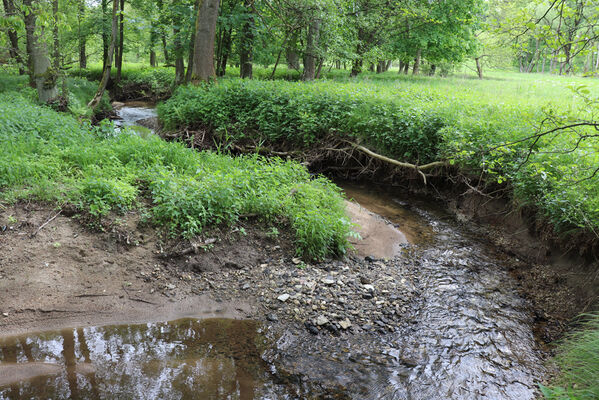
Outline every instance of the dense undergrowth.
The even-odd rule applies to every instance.
[[[305,149],[317,146],[331,137],[359,142],[373,150],[393,158],[418,164],[441,160],[459,166],[464,172],[477,175],[483,170],[488,180],[511,184],[516,203],[535,207],[562,233],[599,229],[599,175],[585,180],[599,162],[599,154],[591,150],[599,145],[595,139],[588,139],[583,146],[573,151],[564,151],[574,145],[578,136],[568,132],[558,132],[538,140],[529,156],[530,140],[508,147],[502,145],[528,136],[535,132],[535,124],[545,116],[542,104],[527,104],[521,101],[492,101],[474,92],[449,92],[434,86],[406,85],[402,81],[356,82],[322,81],[309,84],[277,81],[244,81],[226,78],[215,85],[179,88],[172,98],[158,107],[159,117],[168,129],[203,126],[211,128],[222,141],[252,140],[265,145],[276,144],[298,149]]]
[[[98,218],[113,212],[140,209],[152,222],[165,228],[171,234],[189,237],[200,234],[208,225],[233,224],[243,215],[254,215],[272,222],[288,224],[296,234],[297,253],[309,259],[317,259],[345,252],[351,226],[344,212],[344,205],[338,188],[324,178],[314,178],[299,164],[278,159],[264,159],[257,155],[237,158],[210,152],[199,153],[177,143],[169,143],[153,135],[145,139],[127,133],[116,135],[110,123],[94,127],[87,124],[80,125],[73,117],[35,104],[18,92],[0,93],[0,202],[13,202],[22,199],[34,199],[61,204],[72,204]]]

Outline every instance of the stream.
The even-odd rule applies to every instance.
[[[401,246],[400,258],[417,295],[396,332],[373,331],[339,336],[321,335],[316,338],[302,329],[273,330],[254,321],[217,319],[176,321],[154,324],[82,328],[31,334],[0,339],[0,399],[43,398],[164,398],[273,399],[306,398],[318,393],[313,387],[334,387],[337,398],[374,399],[534,399],[539,395],[538,384],[545,374],[542,351],[533,334],[534,322],[531,306],[518,294],[516,282],[507,271],[506,264],[518,261],[508,257],[458,223],[442,209],[429,200],[401,193],[389,194],[376,186],[339,182],[347,197],[389,221],[404,234],[408,243]],[[137,120],[148,118],[148,110],[131,110],[125,106],[119,109],[123,125],[135,125]],[[27,362],[27,373],[8,367]],[[21,376],[12,380],[8,370]]]

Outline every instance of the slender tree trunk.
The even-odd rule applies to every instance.
[[[15,60],[19,71],[19,75],[23,75],[25,72],[24,67],[23,60],[20,54],[18,40],[18,36],[16,30],[13,28],[9,28],[7,31],[7,35],[9,39],[9,46],[10,44],[9,53],[10,57]],[[5,15],[7,18],[16,15],[16,10],[14,5],[13,0],[3,0]]]
[[[191,82],[193,70],[194,57],[195,43],[196,30],[191,28],[191,32],[189,44],[188,65],[185,80],[187,83]],[[202,0],[195,0],[194,7],[194,15],[193,25],[195,28],[200,5]]]
[[[315,77],[315,79],[320,79],[321,72],[324,61],[324,58],[320,58],[317,69]]]
[[[392,62],[392,60],[388,60],[385,66],[385,71],[383,72],[386,72],[391,68],[393,60]]]
[[[35,37],[36,17],[35,12],[32,11],[24,14],[24,21],[26,33],[26,49],[28,58],[27,59],[27,63],[29,79],[29,85],[34,88],[36,87],[36,82],[34,70],[34,63],[33,59],[35,42],[36,42]],[[32,0],[23,0],[23,5],[30,10],[32,9]]]
[[[184,52],[181,38],[180,27],[183,21],[180,13],[176,9],[173,18],[173,44],[175,60],[175,85],[179,85],[183,83],[185,74],[185,68],[183,56],[184,56]],[[172,5],[174,9],[178,8],[180,5],[180,0],[172,0]]]
[[[253,63],[254,17],[251,11],[251,7],[253,0],[245,0],[244,5],[246,14],[241,33],[240,50],[240,77],[245,79],[246,78],[252,79],[253,73]]]
[[[103,54],[102,58],[103,66],[103,72],[106,68],[106,61],[108,57],[109,39],[108,27],[107,18],[107,0],[101,0],[102,18],[102,34]]]
[[[404,66],[404,70],[403,72],[406,76],[409,72],[409,67],[410,65],[409,60],[408,62],[405,62]]]
[[[595,71],[599,70],[599,42],[597,45],[597,56],[595,66]]]
[[[476,57],[475,60],[476,64],[477,74],[479,79],[483,79],[483,71],[481,62],[479,57]]]
[[[336,60],[335,63],[335,68],[338,70],[342,69],[341,68],[341,64],[340,60]]]
[[[81,31],[81,24],[84,18],[85,14],[85,0],[79,0],[78,7],[78,34],[79,56],[79,65],[80,69],[85,69],[87,65],[86,48],[86,36]]]
[[[421,58],[421,49],[417,49],[417,54],[414,60],[414,63],[412,73],[413,75],[417,75],[419,74]]]
[[[315,79],[316,71],[317,49],[319,39],[320,21],[317,19],[313,19],[310,24],[308,28],[308,33],[307,37],[305,54],[304,59],[304,65],[303,80],[307,81]]]
[[[217,66],[217,76],[225,76],[228,60],[229,55],[231,54],[232,44],[232,26],[230,28],[224,31],[222,40],[221,49],[221,54],[218,61]]]
[[[384,61],[378,61],[376,65],[376,73],[379,74],[383,72],[384,67],[383,65]]]
[[[107,57],[105,61],[106,68],[104,69],[102,79],[99,86],[98,90],[88,105],[92,110],[96,108],[100,102],[105,91],[107,85],[110,78],[111,66],[117,38],[117,21],[119,6],[119,0],[113,0],[112,22],[111,33],[111,37]]]
[[[399,61],[398,74],[401,74],[403,71],[404,65],[403,61],[399,60],[401,61]]]
[[[123,56],[124,48],[124,14],[125,0],[120,0],[119,26],[119,36],[118,47],[116,53],[116,58],[115,62],[117,70],[116,78],[116,82],[120,82],[122,73]]]
[[[214,58],[214,48],[216,25],[219,8],[219,0],[201,0],[196,21],[195,32],[194,58],[193,65],[192,82],[197,83],[201,81],[208,81],[215,77]]]

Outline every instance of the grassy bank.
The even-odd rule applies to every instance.
[[[581,177],[588,176],[599,161],[599,153],[588,150],[599,144],[596,139],[589,139],[584,146],[572,151],[563,151],[575,145],[578,135],[568,132],[549,135],[536,142],[529,157],[531,141],[525,141],[510,147],[502,147],[504,143],[520,140],[535,132],[536,126],[545,115],[544,108],[549,102],[561,112],[571,113],[580,100],[563,85],[566,81],[555,80],[553,89],[547,89],[547,82],[522,82],[425,79],[406,80],[402,79],[386,81],[329,81],[309,83],[249,81],[226,79],[215,85],[179,88],[172,98],[158,107],[159,116],[167,128],[207,126],[224,142],[250,140],[254,142],[303,150],[316,147],[333,137],[360,142],[372,150],[401,161],[419,164],[440,160],[459,166],[463,171],[473,174],[485,173],[488,180],[510,183],[516,204],[533,206],[562,233],[599,229],[599,176],[579,182]]]
[[[144,139],[129,133],[116,135],[110,125],[91,126],[87,124],[81,125],[72,117],[35,104],[18,92],[0,93],[0,202],[13,202],[23,199],[33,199],[61,204],[69,203],[99,219],[110,213],[120,213],[137,208],[154,224],[163,228],[170,234],[190,237],[201,233],[207,226],[220,224],[233,225],[243,215],[254,215],[276,224],[288,225],[295,233],[298,254],[310,259],[344,253],[351,226],[344,213],[344,205],[338,189],[325,178],[313,179],[305,169],[297,163],[251,156],[235,158],[210,152],[199,153],[176,143],[168,143],[155,136]]]

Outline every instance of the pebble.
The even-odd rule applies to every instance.
[[[10,315],[6,312],[3,312],[2,315],[3,317],[7,317]]]
[[[321,315],[319,315],[315,321],[316,325],[321,326],[322,326],[329,323],[329,321],[325,316]]]
[[[278,300],[282,302],[286,302],[290,297],[290,295],[286,293],[284,294],[283,294],[277,297]]]
[[[349,329],[352,325],[350,320],[347,318],[339,322],[340,327],[345,330]]]

